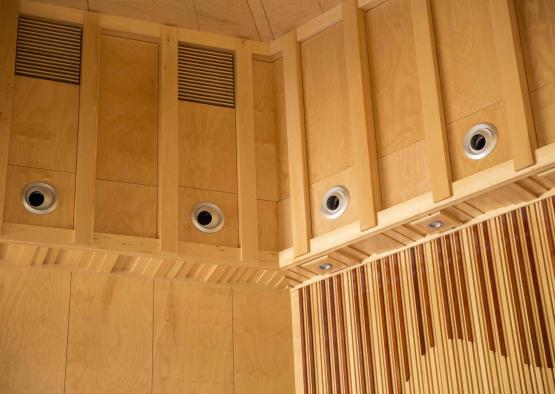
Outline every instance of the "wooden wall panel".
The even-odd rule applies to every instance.
[[[278,173],[279,199],[281,200],[289,197],[289,175],[288,162],[287,137],[285,111],[284,75],[283,70],[283,59],[279,59],[273,63],[274,77],[275,126],[277,131],[278,151],[279,157],[278,162],[279,166]]]
[[[342,24],[340,23],[305,41],[301,45],[302,68],[306,129],[306,140],[309,183],[313,183],[339,172],[353,165],[352,156],[351,133],[349,127],[349,116],[347,111],[348,99],[346,75],[344,60],[343,33]]]
[[[64,380],[70,283],[70,272],[2,268],[0,272],[0,358],[2,366],[0,370],[0,392],[14,394],[34,393],[57,394],[64,392]]]
[[[279,251],[278,247],[279,229],[279,213],[278,209],[279,203],[275,201],[258,200],[257,203],[258,215],[259,221],[258,226],[259,246],[260,250],[269,251]]]
[[[158,70],[158,44],[104,35],[101,44],[101,53],[97,166],[97,179],[157,186],[158,118],[158,85],[159,81]]]
[[[237,202],[237,194],[186,188],[179,187],[179,237],[180,241],[204,243],[207,244],[236,247],[239,246]],[[191,212],[195,205],[201,202],[210,202],[219,206],[223,212],[225,219],[224,226],[220,231],[210,234],[202,232],[195,228],[191,221]]]
[[[292,229],[291,206],[291,198],[281,200],[278,204],[279,227],[278,246],[278,250],[284,250],[293,246],[292,234],[291,227]]]
[[[538,144],[540,147],[555,143],[555,82],[554,82],[531,93],[531,100],[533,109],[537,135],[538,139]]]
[[[9,165],[8,170],[6,196],[4,211],[5,222],[45,226],[73,229],[74,207],[75,178],[73,173],[61,172],[14,166]],[[36,215],[31,213],[25,209],[22,203],[22,191],[28,184],[38,181],[48,183],[56,190],[58,197],[57,208],[51,213],[44,215]]]
[[[202,393],[233,393],[233,385],[232,289],[219,286],[209,286],[167,281],[156,281],[154,300],[155,313],[154,318],[154,361],[153,394]]]
[[[241,288],[233,288],[233,322],[234,344],[235,394],[260,393],[278,393],[283,394],[294,393],[293,357],[290,298],[288,292],[272,292]]]
[[[12,128],[10,143],[9,164],[23,166],[68,172],[75,172],[76,164],[78,112],[79,98],[79,86],[75,85],[25,77],[17,76],[14,93]]]
[[[232,193],[237,193],[237,173],[236,150],[235,115],[234,109],[182,101],[179,101],[179,186]]]
[[[109,181],[96,180],[96,189],[95,226],[95,232],[119,234],[152,238],[156,238],[157,230],[157,187]]]
[[[72,278],[66,375],[66,394],[77,393],[81,394],[98,393],[130,393],[143,394],[151,393],[152,371],[153,299],[153,282],[149,280],[111,276],[96,276],[88,274],[74,273]]]

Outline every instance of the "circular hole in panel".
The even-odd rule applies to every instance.
[[[324,271],[328,271],[332,269],[333,267],[334,266],[330,263],[323,263],[319,265],[319,269]]]
[[[22,192],[22,203],[25,209],[33,214],[42,215],[47,214],[55,210],[57,206],[57,194],[54,188],[49,184],[41,182],[33,182],[25,187]]]
[[[497,131],[494,125],[487,123],[482,123],[474,126],[465,134],[463,144],[465,154],[469,159],[478,160],[488,156],[495,148],[497,141]]]
[[[335,219],[340,217],[346,210],[349,204],[350,196],[348,189],[344,186],[334,186],[326,191],[323,197],[321,204],[321,211],[324,217],[328,219]]]
[[[195,227],[200,231],[207,233],[214,233],[220,230],[224,224],[224,217],[223,213],[219,207],[213,203],[203,202],[204,203],[199,203],[193,207],[191,214],[191,219]]]

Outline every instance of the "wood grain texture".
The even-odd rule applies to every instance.
[[[72,278],[66,375],[66,393],[88,394],[93,393],[151,393],[152,371],[153,299],[153,282],[149,280],[111,276],[97,276],[86,274],[74,273]]]
[[[279,59],[273,63],[274,73],[274,81],[275,123],[279,158],[278,161],[279,165],[278,174],[279,200],[290,197],[289,188],[289,170],[287,144],[287,128],[285,104],[284,79],[283,59]]]
[[[266,12],[270,26],[276,38],[284,35],[303,23],[318,15],[322,12],[317,0],[308,0],[300,2],[293,0],[262,0],[262,3]]]
[[[94,223],[95,193],[97,146],[100,68],[101,50],[101,32],[99,16],[95,14],[89,13],[84,18],[82,37],[82,47],[81,84],[79,88],[79,118],[77,148],[76,177],[75,206],[75,243],[89,244],[93,242]]]
[[[247,0],[248,5],[252,14],[253,19],[261,41],[271,41],[275,38],[266,15],[262,0]]]
[[[158,68],[159,58],[158,45],[153,43],[103,35],[102,40],[99,104],[97,171],[97,179],[117,181],[156,186],[157,182],[158,162],[157,164],[158,138],[159,73]]]
[[[157,187],[117,182],[98,180],[96,184],[95,227],[96,232],[156,238],[157,232]]]
[[[233,109],[189,102],[179,101],[179,108],[179,186],[234,193],[237,193],[236,133],[235,128],[235,113]]]
[[[64,393],[64,377],[67,337],[67,326],[70,284],[70,273],[53,271],[21,269],[15,270],[4,267],[0,271],[0,324],[2,328],[0,336],[0,353],[3,367],[0,371],[0,391],[13,394],[34,393],[43,393],[47,394]]]
[[[179,237],[180,241],[193,242],[215,245],[237,247],[239,246],[237,194],[227,193],[179,187]],[[223,212],[225,220],[223,229],[215,233],[204,233],[195,228],[191,221],[191,213],[195,205],[202,202],[209,202],[219,206]]]
[[[53,227],[66,228],[68,229],[73,228],[74,208],[75,176],[70,173],[59,172],[22,167],[13,166],[9,165],[8,170],[7,184],[8,185],[4,210],[5,222]],[[25,209],[22,203],[21,194],[24,188],[32,182],[44,182],[50,184],[56,191],[58,196],[57,203],[57,208],[51,213],[44,215],[36,215],[31,213]]]
[[[244,394],[256,392],[263,393],[294,393],[294,387],[292,341],[291,310],[290,306],[289,293],[258,291],[247,289],[233,288],[234,370],[235,393]]]
[[[234,35],[239,37],[256,40],[260,39],[254,20],[252,13],[247,2],[235,0],[231,1],[225,0],[203,0],[194,4],[200,30],[222,34]]]
[[[345,65],[343,37],[343,27],[340,23],[302,43],[301,50],[303,85],[306,127],[306,140],[309,182],[313,183],[353,165],[352,150],[352,139],[349,127],[347,79]]]
[[[281,249],[278,249],[279,227],[279,219],[278,202],[262,200],[257,200],[258,220],[258,233],[260,250],[277,252]]]
[[[551,144],[555,142],[555,83],[551,83],[540,88],[531,93],[531,99],[538,142],[538,146],[541,147]]]
[[[165,281],[156,281],[154,299],[154,359],[153,394],[196,393],[233,393],[232,291],[230,288]]]
[[[278,246],[278,250],[284,250],[293,246],[292,229],[291,204],[291,198],[281,200],[278,204],[279,225]]]
[[[13,106],[12,133],[10,141],[10,150],[9,163],[15,165],[68,172],[75,172],[76,167],[77,133],[79,97],[79,86],[57,82],[17,76],[15,85]]]

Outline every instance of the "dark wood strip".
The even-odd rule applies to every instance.
[[[443,248],[442,244],[441,239],[436,239],[435,241],[437,257],[437,262],[439,267],[440,279],[442,295],[442,302],[444,310],[448,339],[454,339],[453,330],[450,313],[450,307],[449,298],[445,268]]]
[[[486,273],[483,260],[482,247],[479,235],[479,230],[477,225],[475,225],[471,228],[473,240],[473,245],[476,256],[476,266],[478,270],[478,278],[485,322],[486,330],[486,334],[489,350],[496,352],[491,316],[491,313],[488,299],[486,281]]]
[[[393,360],[395,379],[397,387],[397,392],[402,392],[402,378],[400,364],[400,352],[396,329],[397,325],[397,318],[396,320],[393,292],[393,287],[392,282],[393,276],[391,273],[391,268],[390,266],[391,262],[389,258],[383,260],[384,274],[385,290],[387,300],[386,311],[388,320],[392,329],[390,331],[393,350]]]
[[[428,338],[428,344],[431,348],[435,346],[435,342],[433,329],[431,307],[431,303],[429,293],[429,287],[428,283],[426,265],[424,255],[424,248],[422,244],[417,247],[418,253],[418,258],[423,291],[424,305],[426,313],[426,317]]]
[[[315,357],[313,327],[312,308],[311,295],[312,287],[310,287],[306,293],[306,299],[307,305],[306,309],[307,313],[307,318],[308,346],[310,357],[310,361],[309,365],[311,374],[311,379],[310,383],[312,388],[312,392],[316,394],[316,374]]]
[[[401,346],[400,344],[404,368],[404,375],[405,381],[409,381],[410,375],[409,352],[404,311],[403,299],[402,295],[401,282],[402,279],[399,272],[399,268],[398,253],[392,256],[393,261],[392,265],[393,267],[395,291],[396,293],[396,302],[399,315],[399,322],[401,341]]]
[[[350,384],[348,368],[346,334],[347,330],[346,326],[346,322],[344,308],[343,294],[343,290],[342,281],[340,276],[333,277],[337,281],[338,297],[338,309],[339,307],[338,316],[339,316],[340,338],[342,345],[341,349],[342,353],[342,377],[344,384],[345,393],[348,394],[350,393]]]
[[[468,289],[466,280],[464,266],[464,260],[462,254],[462,243],[460,237],[460,233],[456,232],[454,236],[455,242],[455,254],[456,260],[455,265],[458,270],[458,274],[461,285],[461,290],[463,306],[464,317],[466,329],[466,339],[472,343],[474,341],[472,325],[472,320],[471,315],[469,298],[468,293]]]
[[[329,332],[328,311],[327,300],[326,281],[320,282],[321,292],[322,318],[324,334],[324,338],[323,344],[324,350],[325,372],[326,379],[327,383],[327,386],[331,391],[332,385],[331,353]]]
[[[455,269],[455,265],[453,261],[453,255],[451,243],[452,239],[451,236],[444,237],[445,245],[445,254],[447,258],[446,264],[451,290],[453,300],[454,314],[454,320],[455,326],[456,338],[463,340],[464,339],[463,330],[463,325],[461,315],[461,310],[457,286]]]
[[[301,288],[298,293],[299,295],[299,312],[300,318],[301,340],[302,361],[303,377],[303,383],[304,393],[308,394],[309,383],[307,375],[307,354],[306,343],[305,334],[306,336],[304,321],[305,323],[304,300],[304,292],[307,291],[305,288]]]
[[[517,328],[523,356],[525,364],[530,364],[530,357],[524,329],[524,320],[520,298],[518,290],[516,271],[515,264],[511,248],[511,244],[508,225],[508,214],[506,214],[501,216],[501,218],[503,241],[505,252],[505,256],[507,260],[507,266],[509,270],[509,274],[511,285],[511,290],[513,298],[513,305],[515,309]]]
[[[536,367],[541,367],[541,357],[536,325],[533,314],[530,285],[529,287],[525,266],[524,249],[523,241],[521,238],[519,228],[517,213],[515,210],[510,213],[512,221],[512,227],[515,238],[517,265],[523,290],[523,296],[526,314],[532,343],[532,347],[535,364]]]
[[[335,382],[335,393],[341,393],[341,380],[340,365],[339,352],[340,352],[338,344],[339,338],[336,316],[338,312],[338,308],[335,301],[335,288],[334,284],[335,276],[325,281],[329,286],[330,312],[331,318],[331,330],[332,348],[332,352],[334,364],[334,372],[336,377]]]
[[[415,300],[417,323],[419,340],[420,350],[420,354],[425,356],[426,350],[426,346],[425,337],[422,318],[422,310],[420,297],[419,282],[415,254],[415,249],[412,247],[409,251],[409,255],[412,273],[414,296]]]
[[[386,363],[385,368],[386,368],[387,384],[389,393],[393,393],[394,391],[392,372],[392,364],[390,347],[389,342],[389,338],[387,324],[387,315],[385,303],[384,284],[381,261],[375,262],[377,270],[378,294],[380,309],[382,332],[384,344],[384,350]]]
[[[526,245],[527,250],[531,276],[538,315],[541,335],[547,367],[549,368],[553,368],[553,359],[549,343],[549,336],[547,327],[547,323],[542,300],[538,271],[537,270],[537,261],[531,237],[532,229],[530,228],[527,207],[521,208],[521,213],[524,230]]]
[[[489,274],[490,288],[492,293],[494,313],[495,315],[497,331],[500,349],[500,351],[503,356],[507,356],[507,349],[503,326],[502,323],[502,314],[500,304],[500,300],[494,270],[494,261],[492,253],[492,247],[489,232],[489,223],[484,221],[481,225],[484,239],[484,245],[486,253],[486,263]]]
[[[368,366],[369,378],[369,388],[371,393],[375,393],[375,380],[372,362],[372,340],[370,332],[371,328],[369,317],[369,292],[367,288],[367,284],[366,279],[367,275],[366,266],[360,268],[361,288],[362,292],[361,293],[363,304],[363,313],[366,343],[368,345],[366,346],[369,364]]]
[[[355,308],[354,315],[355,313],[355,331],[356,339],[358,346],[358,361],[360,373],[360,385],[362,394],[367,392],[365,371],[364,354],[364,350],[362,338],[362,327],[361,316],[358,293],[358,276],[356,268],[355,270],[351,271],[353,291],[352,297]]]

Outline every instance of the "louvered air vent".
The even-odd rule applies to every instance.
[[[179,44],[179,89],[178,94],[179,100],[189,101],[227,107],[235,107],[234,70],[234,56],[230,53],[192,47]]]
[[[74,84],[80,84],[81,45],[82,29],[77,26],[49,22],[20,16],[18,26],[16,61],[15,71],[17,75],[39,78]]]

